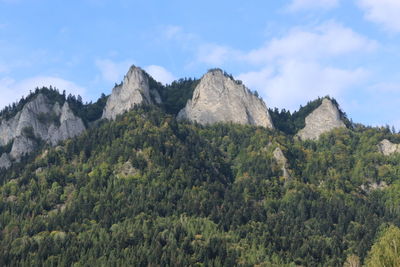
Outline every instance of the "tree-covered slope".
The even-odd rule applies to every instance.
[[[317,141],[299,142],[281,132],[256,127],[225,124],[204,127],[196,124],[181,123],[158,108],[144,106],[119,117],[116,121],[102,122],[75,139],[69,140],[54,148],[47,146],[6,171],[0,172],[0,265],[52,265],[69,266],[126,265],[143,266],[154,265],[185,266],[189,265],[244,266],[260,265],[271,266],[341,266],[349,255],[356,255],[363,261],[382,228],[389,224],[400,225],[399,154],[386,157],[377,152],[376,145],[383,137],[395,141],[400,138],[386,130],[358,126],[353,129],[339,129],[324,135]],[[284,178],[272,152],[279,145],[288,159],[291,175],[289,179]]]

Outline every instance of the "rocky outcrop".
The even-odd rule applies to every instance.
[[[117,115],[119,115],[133,108],[135,105],[144,103],[147,104],[153,103],[152,102],[150,95],[149,81],[148,77],[141,68],[136,67],[132,66],[127,73],[124,78],[122,84],[115,87],[114,88],[111,95],[108,99],[105,107],[103,113],[102,118],[109,119],[115,119]]]
[[[30,102],[25,105],[21,111],[17,113],[14,117],[9,120],[2,120],[0,124],[0,145],[3,146],[7,144],[17,137],[22,135],[23,131],[28,128],[32,128],[33,132],[39,137],[43,139],[47,139],[48,132],[48,128],[44,122],[41,118],[45,115],[53,113],[57,108],[59,111],[59,105],[55,106],[55,110],[52,109],[47,99],[44,95],[40,94]]]
[[[341,128],[346,127],[344,123],[341,119],[339,111],[336,105],[334,105],[330,99],[324,98],[321,105],[305,118],[305,127],[298,132],[297,135],[301,140],[317,140],[321,134],[328,132],[336,128]]]
[[[67,102],[65,102],[61,110],[60,121],[60,127],[53,128],[53,132],[51,132],[50,136],[50,140],[53,145],[56,145],[59,141],[69,139],[67,138],[72,138],[80,134],[85,131],[85,127],[83,121],[78,117],[74,115]]]
[[[273,151],[273,155],[276,161],[281,167],[282,172],[282,176],[286,179],[290,178],[289,177],[288,166],[288,162],[285,156],[284,155],[282,150],[278,147]]]
[[[384,181],[380,182],[369,182],[365,184],[362,184],[360,187],[364,192],[369,193],[370,193],[377,190],[383,190],[387,188],[388,186],[388,184]]]
[[[11,167],[11,161],[7,153],[3,153],[1,157],[0,158],[0,169],[4,168],[5,169],[9,169],[7,168]]]
[[[386,139],[384,139],[378,144],[378,148],[379,152],[380,152],[386,156],[390,155],[394,153],[400,153],[400,144],[395,144]]]
[[[197,122],[204,125],[220,122],[231,122],[241,124],[245,124],[261,126],[268,128],[273,128],[273,124],[266,105],[262,100],[250,92],[245,86],[226,75],[220,70],[212,70],[203,76],[200,82],[194,91],[192,99],[188,101],[184,109],[179,112],[178,119],[186,119]]]
[[[33,140],[25,136],[17,136],[14,140],[10,155],[12,158],[17,160],[17,161],[22,157],[34,151],[36,144]]]
[[[38,94],[34,99],[26,104],[15,116],[8,120],[4,119],[0,121],[0,146],[4,146],[13,141],[12,147],[9,156],[17,161],[23,156],[32,152],[35,148],[37,138],[54,145],[63,140],[77,136],[85,130],[85,126],[80,118],[74,115],[66,101],[61,109],[59,102],[52,103],[44,94]]]

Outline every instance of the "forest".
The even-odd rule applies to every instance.
[[[377,144],[384,138],[400,144],[400,135],[392,132],[388,127],[374,128],[350,122],[342,112],[348,128],[338,129],[321,136],[318,141],[299,141],[292,134],[304,124],[304,119],[320,102],[319,98],[292,114],[286,111],[270,110],[277,129],[273,130],[260,127],[222,123],[208,126],[176,120],[175,115],[191,95],[197,81],[193,79],[184,79],[171,84],[161,95],[165,104],[161,106],[142,105],[119,117],[114,121],[100,121],[80,136],[66,141],[55,147],[43,144],[41,149],[23,159],[7,170],[0,170],[0,266],[7,266],[400,266],[400,185],[400,154],[385,156],[378,151]],[[89,124],[99,118],[107,97],[103,95],[98,102],[83,104],[79,98],[65,96],[49,89],[49,95],[54,94],[59,101],[70,101],[76,114],[86,114],[85,123]],[[279,146],[288,160],[289,177],[284,177],[279,164],[274,158],[273,152]],[[4,118],[19,110],[21,105],[15,104],[0,113]]]

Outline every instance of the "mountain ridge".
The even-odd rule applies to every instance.
[[[32,131],[25,129],[29,137],[22,136],[22,127],[17,131],[21,137],[5,135],[4,129],[0,146],[7,154],[2,157],[3,167],[9,167],[9,159],[19,160],[23,156],[32,152],[41,141],[49,142],[53,145],[84,132],[84,130],[97,124],[100,119],[113,119],[136,106],[145,105],[153,105],[161,107],[165,112],[170,112],[179,119],[184,118],[204,124],[220,122],[230,122],[242,124],[257,125],[272,129],[277,124],[277,129],[291,136],[299,135],[303,130],[299,127],[306,127],[307,118],[323,104],[325,100],[329,102],[332,109],[336,109],[336,118],[344,123],[339,123],[333,128],[323,124],[317,125],[319,133],[313,135],[312,139],[316,139],[322,132],[328,132],[337,126],[342,127],[345,123],[349,128],[349,121],[335,100],[329,97],[320,98],[307,104],[298,111],[293,113],[268,109],[263,100],[246,88],[241,81],[237,81],[230,75],[220,69],[211,69],[200,79],[182,79],[165,86],[157,82],[148,74],[140,68],[133,65],[128,71],[121,84],[115,86],[110,96],[102,95],[97,102],[84,104],[80,96],[66,96],[64,91],[61,95],[58,90],[43,88],[32,93],[18,103],[11,105],[0,111],[0,119],[2,127],[9,121],[30,105],[34,104],[37,97],[41,98],[41,102],[53,105],[54,114],[47,109],[36,118],[49,125],[52,136],[46,135],[36,127]],[[15,139],[15,144],[8,144]],[[36,106],[37,111],[42,107]],[[309,131],[314,132],[315,128]]]

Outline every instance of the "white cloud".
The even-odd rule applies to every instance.
[[[168,25],[170,26],[166,26],[164,30],[164,36],[168,39],[173,39],[178,37],[182,35],[183,34],[183,30],[182,27],[174,25]]]
[[[334,21],[328,21],[319,25],[311,27],[294,27],[285,34],[268,40],[261,46],[250,51],[240,50],[227,46],[205,42],[200,39],[191,42],[191,49],[196,54],[192,64],[204,64],[208,67],[222,67],[235,64],[254,71],[246,71],[236,76],[241,80],[252,90],[257,90],[269,106],[294,110],[319,96],[331,95],[339,100],[343,99],[345,94],[352,93],[355,89],[369,79],[370,75],[368,70],[356,65],[356,61],[348,61],[353,57],[359,57],[375,51],[379,46],[378,42],[370,39],[341,24]],[[300,9],[300,3],[311,8],[310,4],[333,6],[339,1],[293,1]],[[180,36],[185,31],[180,27],[170,29],[169,36]],[[349,62],[354,65],[349,67]]]
[[[61,91],[65,90],[69,94],[85,96],[86,90],[82,87],[77,85],[73,82],[58,77],[44,76],[37,76],[22,80],[18,82],[11,78],[7,77],[0,78],[0,93],[2,97],[0,99],[0,108],[13,103],[19,100],[22,96],[26,96],[37,87],[41,87],[45,86],[47,87],[51,86],[60,90]]]
[[[181,26],[173,25],[168,25],[164,27],[162,31],[163,36],[168,40],[174,40],[182,42],[186,42],[198,39],[197,35],[191,33],[185,32],[183,28]]]
[[[293,110],[298,109],[299,105],[318,97],[328,95],[338,97],[346,90],[359,83],[368,75],[367,71],[361,68],[349,70],[320,65],[316,62],[304,62],[293,60],[286,60],[280,62],[269,68],[264,68],[258,71],[245,73],[238,76],[238,79],[242,80],[246,85],[253,89],[257,89],[265,97],[267,104],[271,107],[278,107]]]
[[[302,104],[319,96],[330,95],[337,98],[354,86],[363,82],[369,75],[368,71],[362,68],[343,68],[329,64],[330,60],[340,59],[342,57],[352,55],[356,53],[367,53],[373,51],[378,45],[375,41],[367,39],[352,30],[334,22],[329,22],[320,26],[307,30],[297,28],[293,29],[285,36],[268,41],[262,47],[243,54],[241,59],[256,65],[261,69],[250,72],[243,73],[238,76],[249,88],[258,90],[261,95],[265,97],[266,101],[269,106],[295,110]]]
[[[309,9],[329,9],[337,7],[339,3],[339,0],[292,0],[292,1],[287,8],[288,11],[293,12]]]
[[[358,0],[359,6],[364,10],[366,19],[376,23],[380,24],[387,30],[396,32],[400,32],[400,0]]]
[[[133,64],[132,61],[115,62],[111,60],[107,59],[102,59],[100,60],[96,60],[95,64],[99,69],[100,70],[102,79],[108,82],[119,83],[127,72],[132,64]]]
[[[249,52],[246,56],[249,61],[253,63],[265,63],[280,58],[284,58],[308,60],[312,60],[331,57],[356,52],[366,52],[374,50],[377,46],[376,41],[370,40],[348,28],[334,22],[328,22],[320,26],[310,30],[306,30],[297,28],[293,29],[285,36],[280,38],[276,38],[269,41],[262,47]]]
[[[163,67],[156,65],[152,65],[145,67],[145,71],[149,73],[154,79],[160,82],[165,85],[165,84],[169,84],[176,79],[172,73],[171,73]]]
[[[213,44],[203,44],[198,47],[197,56],[197,61],[216,66],[220,65],[229,60],[233,58],[237,58],[241,57],[241,53],[229,47]]]

